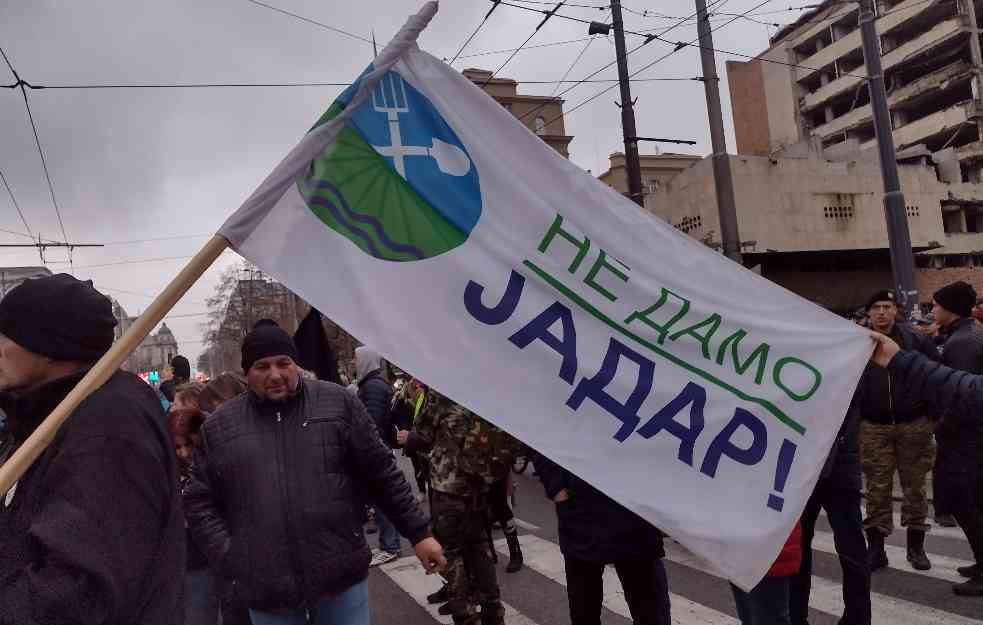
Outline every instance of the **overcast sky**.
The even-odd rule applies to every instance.
[[[131,315],[140,312],[186,261],[178,259],[131,262],[192,255],[257,185],[339,94],[343,87],[278,87],[270,88],[132,89],[52,89],[28,93],[69,241],[107,244],[105,248],[77,249],[74,255],[75,273],[118,299]],[[21,77],[34,85],[220,83],[349,82],[372,60],[372,45],[242,0],[180,0],[148,2],[139,0],[8,0],[0,3],[0,45]],[[31,232],[52,239],[63,239],[19,89],[0,89],[0,167],[20,204]],[[695,81],[633,83],[639,135],[697,140],[693,148],[667,146],[663,149],[704,155],[710,151],[703,85]],[[422,3],[418,0],[263,0],[269,4],[364,37],[375,34],[381,46]],[[596,174],[606,170],[608,153],[623,148],[616,88],[566,117],[572,161]],[[500,5],[454,66],[498,69],[509,53],[467,57],[478,52],[519,47],[543,16]],[[452,57],[491,6],[485,0],[444,0],[436,18],[420,39],[421,47],[439,57]],[[559,81],[587,42],[523,50],[497,75],[523,81]],[[665,28],[679,21],[640,15],[645,10],[686,17],[696,10],[688,0],[626,1],[625,24],[630,31]],[[750,54],[763,51],[774,28],[740,19],[713,33],[716,48]],[[641,74],[639,78],[700,76],[699,49],[685,48]],[[238,258],[229,251],[174,309],[173,315],[202,314],[220,269]],[[201,316],[180,316],[168,320],[182,351],[194,363],[201,350]],[[614,40],[598,36],[569,74],[577,80],[614,59]],[[585,24],[553,18],[533,38],[529,45],[586,38]],[[753,11],[761,21],[786,23],[795,19],[786,2],[774,0]],[[0,188],[0,228],[23,233],[26,229],[4,189]],[[673,49],[656,40],[628,58],[633,71]],[[738,57],[717,55],[730,152],[735,150],[724,62]],[[1,266],[39,265],[37,251],[3,249]],[[567,111],[607,85],[583,84],[564,95]],[[610,21],[610,12],[570,5],[561,12],[578,18]],[[716,9],[728,13],[744,13],[762,0],[723,0]],[[672,41],[696,39],[692,20],[664,36]],[[64,251],[48,250],[51,270],[68,270]],[[551,95],[554,85],[520,84],[520,93]],[[8,69],[0,63],[0,85],[15,82]],[[26,238],[0,231],[2,243],[25,242]],[[573,5],[602,5],[604,0],[570,0]],[[613,66],[594,79],[617,77]],[[641,42],[629,34],[629,49]],[[643,154],[656,149],[642,144]]]

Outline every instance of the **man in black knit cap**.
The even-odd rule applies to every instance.
[[[160,385],[160,390],[169,403],[174,403],[175,399],[175,392],[178,387],[190,381],[191,374],[190,363],[185,356],[177,355],[172,358],[170,363],[171,373],[171,378]]]
[[[216,570],[235,581],[249,608],[253,624],[310,623],[317,625],[369,625],[367,582],[371,553],[363,535],[364,501],[373,501],[411,543],[428,573],[446,566],[440,545],[431,536],[427,521],[387,446],[382,441],[363,404],[343,387],[332,383],[301,378],[296,362],[297,352],[291,337],[278,326],[262,325],[247,334],[242,346],[242,365],[250,391],[222,404],[206,421],[201,430],[201,444],[184,497],[191,531]]]
[[[162,408],[153,390],[133,374],[119,371],[74,410],[45,451],[9,491],[0,495],[0,625],[34,625],[64,623],[140,623],[150,625],[181,625],[185,555],[184,525],[173,445],[163,426]],[[110,300],[91,286],[65,273],[23,282],[0,302],[0,405],[10,421],[5,440],[0,441],[0,462],[5,462],[113,344],[115,320]]]
[[[936,495],[940,502],[954,517],[972,544],[983,544],[983,536],[970,536],[975,533],[983,533],[978,509],[973,494],[983,476],[983,429],[973,422],[957,415],[941,414],[936,429],[938,454],[933,478],[936,482]],[[935,318],[945,339],[942,351],[943,365],[974,374],[983,374],[983,335],[972,317],[972,310],[976,302],[976,292],[970,284],[958,281],[940,289],[933,296]],[[983,595],[983,575],[974,570],[975,575],[968,582],[952,587],[957,594]]]

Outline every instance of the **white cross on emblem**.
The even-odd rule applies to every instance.
[[[430,147],[403,145],[400,127],[399,114],[408,114],[410,110],[403,79],[394,72],[389,72],[379,83],[372,93],[373,109],[377,112],[386,114],[388,118],[391,146],[372,146],[380,155],[392,158],[395,170],[406,180],[405,158],[411,156],[428,156],[434,159],[440,171],[448,175],[459,176],[465,175],[470,171],[471,163],[466,153],[458,147],[434,137]]]

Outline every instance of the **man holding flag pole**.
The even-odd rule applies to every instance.
[[[558,155],[469,80],[417,47],[416,39],[438,10],[430,1],[400,31],[114,347],[0,470],[0,492],[5,491],[36,459],[80,400],[99,387],[228,245],[273,276],[403,370],[415,371],[432,388],[511,434],[679,542],[745,591],[755,587],[774,561],[815,486],[872,349],[862,330],[748,271],[656,219]],[[392,300],[404,302],[411,317],[392,311]]]

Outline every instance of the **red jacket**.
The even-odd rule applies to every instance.
[[[797,521],[791,533],[778,557],[768,572],[766,577],[788,577],[797,574],[800,570],[802,558],[802,532],[800,523]]]

